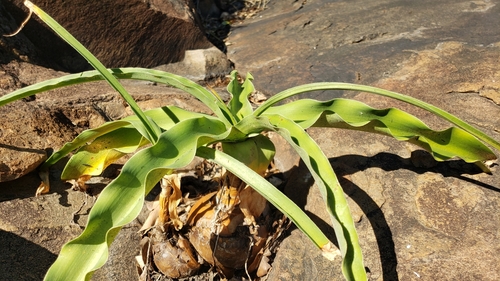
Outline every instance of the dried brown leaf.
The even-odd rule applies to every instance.
[[[86,192],[88,188],[88,187],[86,184],[87,181],[91,179],[91,175],[83,175],[76,179],[77,180],[72,179],[65,181],[67,182],[71,184],[72,184],[72,189],[78,191]]]
[[[199,219],[208,211],[213,210],[213,206],[212,198],[216,195],[217,191],[214,191],[203,196],[199,199],[196,202],[190,209],[186,220],[186,224],[191,226],[196,224]]]
[[[183,228],[183,224],[181,220],[180,220],[177,212],[177,208],[182,200],[182,193],[180,187],[180,180],[181,176],[178,174],[170,174],[172,175],[167,175],[162,178],[161,183],[162,190],[159,197],[159,223],[163,226],[168,223],[174,226],[177,231]]]

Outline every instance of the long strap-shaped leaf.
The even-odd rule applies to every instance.
[[[143,204],[144,197],[159,180],[163,175],[173,169],[184,167],[191,162],[198,147],[204,144],[219,140],[226,139],[231,133],[222,122],[205,117],[183,120],[161,135],[157,143],[150,147],[137,152],[123,167],[121,174],[104,189],[90,212],[87,226],[81,235],[64,246],[55,262],[48,271],[45,280],[89,280],[93,271],[102,266],[107,259],[109,246],[122,226],[133,220],[139,212]],[[294,220],[299,222],[305,233],[319,246],[327,244],[328,240],[315,224],[293,202],[264,180],[255,179],[255,172],[235,160],[228,160],[225,165],[238,168],[239,172],[245,174],[244,179],[252,181],[251,185],[258,185],[262,193],[275,205]]]
[[[39,173],[42,180],[42,184],[37,191],[37,195],[49,192],[50,186],[48,171],[49,167],[73,151],[85,145],[85,147],[72,157],[66,165],[62,175],[62,180],[77,179],[83,176],[100,174],[111,162],[120,158],[126,154],[132,152],[130,146],[130,142],[135,142],[132,151],[148,142],[141,140],[140,135],[127,133],[125,136],[113,132],[127,129],[140,131],[143,127],[136,115],[132,115],[123,119],[106,123],[97,128],[84,131],[71,142],[66,143],[62,148],[50,156],[39,169]],[[217,119],[213,117],[204,114],[191,112],[174,106],[169,106],[145,111],[147,117],[152,119],[161,129],[168,130],[178,123],[184,120],[203,117],[211,119]],[[98,143],[110,143],[105,147],[101,147],[101,151],[96,152],[94,140],[98,140]],[[126,139],[130,140],[127,144],[122,141]],[[135,140],[129,139],[135,135]],[[92,142],[89,146],[85,144]],[[128,146],[130,147],[122,147],[122,145]]]
[[[106,70],[118,79],[126,79],[148,81],[169,85],[182,90],[194,96],[202,102],[223,121],[228,125],[236,123],[230,111],[224,103],[215,95],[201,86],[190,80],[181,76],[166,72],[157,70],[138,68],[118,68]],[[48,80],[25,87],[8,94],[0,97],[0,106],[4,105],[17,100],[43,92],[72,85],[84,83],[104,80],[99,71],[87,71],[81,73],[68,75]]]
[[[315,83],[303,85],[291,88],[274,95],[258,108],[254,111],[254,116],[260,116],[272,106],[278,102],[295,95],[302,94],[307,92],[323,90],[341,90],[358,91],[370,93],[388,97],[408,103],[426,110],[446,120],[459,127],[500,151],[500,142],[499,142],[455,116],[437,107],[412,97],[370,86],[345,83],[323,82],[325,83]]]
[[[333,226],[339,246],[343,256],[342,272],[347,280],[365,280],[367,279],[361,250],[357,233],[354,224],[354,222],[341,186],[327,158],[320,148],[310,136],[299,126],[290,120],[278,115],[268,116],[272,125],[278,128],[276,131],[293,146],[315,179],[316,184],[319,188],[331,217]]]
[[[211,160],[227,169],[258,192],[279,210],[294,222],[294,223],[305,235],[309,237],[314,244],[319,248],[321,248],[329,244],[330,242],[323,232],[319,228],[298,206],[285,195],[261,176],[254,171],[250,169],[238,160],[223,152],[206,147],[199,147],[197,151],[197,156]]]
[[[50,16],[37,6],[29,1],[25,1],[24,4],[34,13],[38,16],[57,34],[70,45],[85,58],[116,91],[120,93],[120,94],[130,106],[133,111],[139,118],[147,134],[144,136],[147,138],[153,143],[157,140],[160,130],[145,116],[143,112],[121,84],[118,81],[94,55],[89,51],[75,38]]]
[[[85,176],[96,176],[101,174],[104,170],[108,166],[125,155],[134,152],[140,147],[149,143],[134,127],[122,127],[98,138],[82,147],[70,158],[61,175],[61,180],[78,179]]]
[[[140,129],[134,128],[138,131],[144,128],[138,120],[133,121],[118,120],[120,121],[108,122],[95,129],[84,131],[71,142],[66,143],[61,149],[51,155],[41,166],[38,170],[42,182],[36,192],[36,196],[50,192],[49,168],[54,164],[74,150],[99,137],[114,131],[129,127],[132,128],[134,123]],[[81,175],[85,174],[81,166],[79,170]],[[108,152],[115,154],[115,159],[119,155],[108,150]],[[101,167],[104,169],[105,164]],[[78,177],[74,177],[74,179],[78,179]],[[138,141],[140,142],[140,137]]]
[[[179,123],[168,131],[161,134],[157,143],[151,147],[142,150],[135,154],[124,166],[119,176],[104,189],[90,212],[87,226],[81,235],[64,246],[55,262],[48,271],[45,280],[90,280],[91,273],[104,264],[108,255],[108,247],[121,227],[134,219],[138,214],[143,204],[144,197],[150,190],[168,170],[183,167],[191,162],[198,146],[211,141],[225,137],[229,132],[223,123],[202,117],[197,119],[190,119]]]
[[[314,140],[305,132],[303,128],[291,120],[279,115],[266,114],[265,116],[259,117],[249,116],[243,120],[238,125],[240,130],[246,133],[256,131],[269,130],[274,131],[281,135],[297,152],[313,176],[327,206],[343,258],[343,264],[342,268],[344,276],[348,280],[366,280],[366,273],[364,268],[362,255],[357,234],[351,214],[345,196],[336,176],[327,158]]]
[[[108,122],[96,128],[83,131],[71,142],[66,143],[62,148],[53,154],[46,161],[41,168],[43,171],[73,151],[101,136],[105,135],[115,130],[125,127],[133,127],[140,131],[141,126],[138,118],[135,114],[120,120]],[[201,113],[197,113],[189,111],[173,106],[169,106],[145,111],[145,115],[150,118],[163,130],[168,130],[176,124],[180,122],[188,119],[204,117],[213,118]]]
[[[314,100],[305,99],[296,101],[280,106],[273,107],[267,110],[264,115],[269,114],[279,114],[294,121],[304,128],[313,127],[330,127],[350,129],[383,134],[393,137],[398,140],[411,142],[431,152],[436,160],[441,161],[455,157],[459,157],[470,163],[494,159],[496,158],[495,154],[486,146],[472,135],[459,128],[454,127],[441,131],[433,131],[419,119],[410,114],[395,108],[375,109],[359,101],[343,99],[338,99],[322,102]]]
[[[74,150],[82,146],[88,142],[93,140],[103,135],[115,130],[131,125],[129,121],[121,120],[119,121],[107,122],[99,127],[91,130],[86,130],[81,133],[71,142],[66,143],[61,149],[51,155],[44,163],[40,168],[41,170],[45,170],[54,164]]]

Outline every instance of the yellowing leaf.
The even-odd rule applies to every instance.
[[[275,148],[273,143],[266,137],[262,135],[258,135],[245,141],[237,142],[223,142],[222,145],[223,151],[237,159],[259,174],[264,175],[270,163],[274,157],[275,152]]]
[[[106,167],[128,153],[131,153],[135,151],[141,146],[148,143],[136,129],[129,127],[121,127],[109,133],[99,137],[89,144],[82,146],[77,152],[68,162],[61,176],[61,179],[66,180],[76,179],[86,175],[93,176],[101,174]]]

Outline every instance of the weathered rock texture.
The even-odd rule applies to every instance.
[[[500,34],[500,1],[464,1],[460,0],[418,1],[372,0],[336,1],[315,0],[301,1],[270,1],[265,10],[255,18],[234,26],[228,40],[228,55],[240,72],[252,71],[258,89],[269,95],[303,83],[325,81],[353,82],[373,85],[411,95],[448,110],[500,140],[499,72]],[[312,129],[308,132],[316,139],[329,158],[346,192],[356,223],[370,280],[499,280],[500,224],[500,169],[494,165],[492,175],[481,174],[474,166],[458,160],[436,163],[423,152],[413,152],[416,147],[384,137],[339,130]],[[32,197],[39,181],[33,172],[12,182],[0,183],[0,280],[39,280],[55,258],[62,244],[82,231],[74,223],[84,225],[88,209],[94,198],[69,190],[69,186],[56,181],[62,166],[57,166],[51,175],[53,185],[51,194],[37,198]],[[83,129],[120,116],[126,111],[119,98],[103,82],[43,95],[33,100],[20,101],[10,107],[0,108],[2,131],[6,131],[4,118],[8,118],[14,129],[8,135],[20,134],[18,154],[37,148],[41,157],[49,139],[49,147],[56,148]],[[267,280],[342,280],[339,261],[328,263],[307,239],[296,229],[284,240]],[[1,61],[0,78],[3,93],[62,73],[27,64],[25,55],[36,45],[24,44],[26,37],[0,38]],[[135,280],[132,256],[137,253],[138,237],[134,234],[140,221],[135,221],[123,230],[111,249],[110,262],[95,274],[94,280]],[[287,185],[286,192],[305,208],[333,241],[334,235],[320,196],[304,166],[299,163]],[[159,106],[163,101],[199,109],[197,102],[177,92],[168,94],[166,88],[138,83],[127,84],[143,106]],[[341,96],[355,98],[377,107],[397,106],[416,114],[434,128],[443,128],[448,125],[422,111],[388,99],[360,93],[320,92],[305,96],[323,99]],[[25,111],[41,123],[25,123]],[[37,142],[41,146],[29,145],[28,141]],[[296,163],[281,163],[285,168]],[[9,31],[16,27],[9,21]],[[18,51],[2,55],[13,48]],[[0,136],[0,144],[8,140]]]
[[[72,192],[68,184],[59,181],[64,162],[53,168],[50,176],[52,193],[35,198],[34,192],[41,181],[35,172],[14,180],[0,183],[0,244],[3,250],[0,254],[1,267],[0,280],[41,280],[45,272],[54,260],[62,245],[81,232],[81,228],[85,225],[88,212],[96,199],[79,192]],[[20,166],[16,169],[12,169],[16,164],[31,163],[35,165],[45,157],[45,148],[59,149],[65,142],[71,141],[82,130],[97,126],[108,120],[113,120],[131,114],[130,109],[124,105],[120,96],[105,83],[100,82],[63,90],[58,90],[37,96],[33,101],[20,101],[0,108],[1,127],[0,146],[0,160],[11,165],[5,172],[0,169],[0,174],[5,177],[19,176],[25,173],[29,167]],[[132,258],[138,253],[139,237],[137,233],[142,223],[136,221],[123,229],[110,253],[110,260],[105,267],[96,273],[94,280],[134,280],[136,273]],[[124,82],[125,86],[144,110],[164,105],[175,105],[195,111],[207,112],[203,104],[186,94],[166,87],[133,82]],[[104,184],[98,181],[91,187],[97,191],[103,188]],[[25,273],[27,266],[31,268],[29,274]],[[27,251],[36,251],[25,257]]]
[[[58,90],[21,100],[0,108],[0,198],[0,249],[0,280],[42,280],[47,269],[55,259],[62,245],[79,234],[95,198],[70,191],[69,186],[58,179],[64,163],[57,165],[51,172],[51,193],[36,199],[33,195],[40,181],[36,172],[30,173],[46,158],[47,150],[59,149],[65,142],[71,141],[80,131],[131,114],[121,97],[103,81],[90,84]],[[89,9],[65,7],[69,1],[34,1],[40,5],[59,4],[53,11],[64,13],[59,17],[88,43],[107,66],[162,66],[175,73],[190,74],[190,78],[202,80],[229,74],[230,64],[224,54],[213,48],[204,37],[185,1],[149,1],[150,8],[141,1],[114,1],[119,12],[105,11],[112,1],[72,1]],[[0,96],[9,93],[21,87],[67,74],[53,69],[73,71],[86,68],[86,63],[40,24],[32,19],[23,31],[13,37],[0,37]],[[137,233],[139,222],[134,222],[122,230],[110,252],[110,259],[106,266],[95,274],[94,280],[134,280],[136,276],[133,256],[137,254],[139,238]],[[140,82],[124,82],[125,86],[143,109],[173,104],[197,111],[206,110],[202,104],[185,93],[166,87]],[[8,34],[16,30],[26,14],[11,3],[3,0],[0,4],[0,34]],[[97,191],[105,185],[97,181],[93,186]],[[73,18],[80,11],[87,17]],[[179,62],[172,65],[164,66],[170,62]],[[185,58],[186,49],[191,53]]]
[[[37,3],[50,12],[87,45],[107,66],[158,66],[162,69],[185,76],[196,81],[219,77],[229,73],[231,66],[224,53],[212,46],[206,39],[197,24],[187,2],[179,1],[158,1],[146,4],[140,1],[117,1],[101,1],[94,3],[86,1],[48,1]],[[109,96],[102,95],[103,91],[113,92],[106,84],[98,86],[87,86],[79,88],[68,95],[67,90],[58,92],[42,103],[29,101],[45,98],[35,97],[0,108],[0,119],[5,120],[14,120],[0,127],[0,182],[15,179],[33,170],[46,158],[45,148],[60,147],[82,130],[122,116],[124,107],[116,94]],[[74,64],[85,60],[54,34],[34,19],[17,35],[12,37],[0,37],[0,96],[18,88],[65,74],[43,67],[48,66],[58,68],[63,61]],[[1,2],[0,7],[0,34],[9,34],[18,27],[11,14],[17,14],[19,18],[24,15],[10,2]],[[68,104],[61,105],[58,94],[71,98]],[[150,91],[137,86],[131,86],[132,91],[143,92]],[[112,25],[106,21],[112,19],[110,13],[117,17],[116,24]],[[74,9],[68,9],[71,6],[80,7],[79,13]],[[89,28],[94,22],[98,22],[96,29]],[[65,66],[66,69],[77,70],[71,66]],[[124,44],[113,44],[116,39]],[[200,46],[205,49],[189,50]],[[164,89],[155,91],[161,93]],[[161,28],[164,24],[167,28]]]
[[[270,96],[284,89],[304,83],[328,81],[352,82],[372,85],[414,96],[452,112],[500,141],[499,71],[500,35],[499,1],[312,1],[271,1],[266,11],[234,28],[229,38],[228,55],[240,72],[252,72],[258,89]],[[336,130],[310,129],[310,133],[325,151],[339,177],[351,204],[371,280],[495,280],[499,278],[500,260],[496,254],[500,249],[498,245],[500,216],[494,212],[500,203],[500,176],[498,166],[493,167],[493,175],[481,174],[475,167],[458,160],[441,163],[430,161],[425,153],[414,153],[415,147],[387,138],[362,133]],[[297,229],[282,244],[269,280],[342,280],[339,263],[328,263]],[[287,190],[330,234],[329,219],[322,207],[322,200],[315,188],[304,190],[304,186],[312,186],[310,175],[301,167],[289,184]],[[450,125],[421,110],[384,98],[366,94],[339,92],[313,92],[304,96],[322,99],[344,96],[358,99],[376,107],[396,106],[414,113],[437,130]]]
[[[180,0],[168,1],[151,1],[129,0],[124,1],[108,0],[96,1],[76,0],[66,1],[40,0],[33,2],[44,10],[55,19],[96,56],[106,67],[118,67],[133,66],[152,67],[168,63],[181,61],[186,50],[208,48],[212,46],[205,36],[191,8],[191,1]],[[28,22],[23,32],[37,47],[40,51],[40,55],[45,57],[52,63],[48,65],[54,67],[54,63],[65,70],[75,72],[90,69],[88,63],[67,44],[51,31],[37,18]],[[22,0],[8,0],[5,4],[12,16],[20,23],[25,19],[27,13]]]

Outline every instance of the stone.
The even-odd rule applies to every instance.
[[[22,61],[27,61],[36,62],[40,60],[37,54],[36,48],[23,33],[16,36],[0,36],[0,63],[3,65],[8,63],[14,59]],[[9,12],[3,2],[0,5],[0,31],[1,35],[6,35],[10,34],[18,28],[18,25]],[[5,88],[6,85],[13,83],[12,78],[4,77],[0,78],[1,85]]]
[[[351,82],[373,85],[417,97],[449,111],[500,140],[500,107],[496,98],[498,91],[498,60],[500,32],[491,26],[499,26],[499,1],[400,1],[388,0],[362,1],[270,1],[264,10],[255,17],[234,25],[228,40],[228,56],[240,73],[252,72],[257,89],[268,96],[288,88],[305,83],[330,81]],[[329,159],[347,196],[354,217],[370,280],[500,280],[499,237],[500,173],[498,165],[492,167],[492,175],[481,173],[475,166],[456,159],[434,163],[410,144],[398,142],[387,137],[337,129],[312,128],[307,131],[318,143]],[[69,186],[57,181],[63,162],[51,172],[52,192],[42,197],[32,198],[39,181],[36,174],[30,173],[16,180],[0,183],[0,224],[1,246],[10,249],[0,254],[0,276],[7,280],[26,274],[26,265],[34,279],[40,279],[53,261],[63,244],[80,232],[93,199],[69,190]],[[40,95],[34,100],[19,101],[16,116],[24,116],[25,109],[34,110],[44,123],[45,133],[69,140],[79,131],[104,121],[121,117],[126,111],[119,97],[103,83],[95,83],[77,91],[73,89]],[[267,280],[342,280],[340,260],[328,261],[298,229],[292,229],[280,246]],[[321,197],[304,165],[293,156],[277,163],[289,177],[284,191],[306,211],[333,242],[335,236]],[[134,280],[133,256],[138,253],[139,238],[134,233],[143,220],[142,216],[126,227],[112,246],[110,261],[94,275],[94,280]],[[2,94],[27,84],[63,73],[38,67],[27,67],[21,56],[12,52],[1,67]],[[335,92],[317,92],[303,96],[321,99],[337,97],[355,98],[376,107],[398,107],[411,112],[424,120],[435,130],[450,126],[436,117],[403,103],[363,93]],[[195,101],[167,88],[140,83],[127,84],[144,108],[165,102],[197,108]],[[22,255],[35,250],[44,258],[35,261]],[[60,111],[48,111],[46,116],[40,114],[45,107]],[[15,41],[8,41],[10,46],[22,50]],[[49,147],[57,147],[56,139]],[[43,151],[46,146],[35,147]]]
[[[84,130],[97,127],[105,122],[122,118],[133,113],[124,104],[120,95],[104,82],[74,86],[68,89],[62,89],[38,95],[31,101],[22,100],[0,107],[0,118],[9,122],[3,122],[0,128],[0,164],[0,182],[12,180],[21,177],[34,170],[46,157],[46,149],[58,149],[71,140]],[[205,106],[188,94],[181,91],[139,82],[125,82],[126,88],[138,101],[139,105],[145,110],[166,105],[177,105],[200,112],[208,112]],[[23,81],[23,77],[19,78]]]
[[[2,262],[0,279],[41,280],[62,246],[81,232],[95,198],[68,190],[70,186],[59,180],[65,159],[50,170],[51,193],[35,199],[34,194],[40,181],[35,169],[52,150],[56,150],[83,130],[96,127],[107,121],[119,119],[131,113],[119,95],[103,81],[53,91],[28,98],[0,107],[0,172],[0,209],[3,215],[0,224],[1,246],[4,250],[0,256]],[[183,1],[150,1],[155,10],[145,10],[143,3],[136,3],[132,10],[152,14],[152,20],[174,25],[177,29],[174,37],[176,47],[173,53],[168,50],[168,44],[156,44],[158,53],[141,52],[138,57],[142,59],[136,66],[162,65],[170,61],[161,57],[165,55],[191,68],[183,73],[194,73],[193,79],[204,80],[226,75],[231,71],[224,53],[213,49],[196,25],[191,12]],[[0,95],[7,94],[21,87],[68,74],[54,69],[65,69],[76,70],[82,65],[78,58],[69,56],[68,47],[59,53],[51,50],[50,55],[61,55],[65,61],[54,62],[45,52],[48,46],[37,46],[40,42],[26,35],[31,24],[35,25],[37,35],[50,33],[38,23],[31,23],[15,37],[0,37]],[[106,265],[94,275],[94,280],[133,280],[136,275],[133,259],[138,250],[137,232],[140,223],[136,222],[123,228],[117,238]],[[165,105],[176,105],[199,112],[209,112],[206,107],[186,93],[170,88],[143,82],[124,81],[125,86],[144,110]],[[25,17],[12,3],[3,1],[0,5],[0,33],[11,34]],[[207,52],[192,50],[197,55],[183,55],[188,48],[206,48]],[[169,3],[182,10],[170,10],[169,18],[163,14]],[[169,34],[155,31],[167,41],[173,39]],[[96,183],[93,188],[104,188],[103,184]],[[123,20],[117,28],[125,29]],[[133,56],[138,53],[121,50]],[[134,46],[145,47],[136,41]],[[103,49],[102,41],[96,45]],[[57,40],[50,46],[56,48]],[[104,5],[110,1],[95,4]],[[96,19],[86,19],[93,23]]]
[[[228,56],[240,73],[252,72],[257,89],[268,96],[300,84],[325,81],[358,83],[375,86],[413,96],[440,107],[481,129],[495,139],[500,141],[500,108],[498,104],[498,60],[500,33],[490,27],[500,24],[497,16],[500,6],[498,1],[422,1],[416,2],[384,1],[279,1],[269,2],[266,9],[257,16],[234,27],[228,39]],[[491,212],[500,200],[498,166],[492,167],[492,175],[483,174],[474,166],[455,159],[445,162],[430,160],[414,146],[385,137],[344,130],[312,128],[307,130],[328,156],[346,194],[354,217],[370,280],[496,280],[500,269],[494,240],[498,238],[498,215]],[[317,258],[318,252],[310,242],[300,239],[295,230],[284,241],[276,257],[268,280],[316,280],[320,275],[322,280],[343,280],[336,263]],[[317,190],[310,181],[310,175],[299,165],[285,189],[311,216],[334,242],[330,221]],[[450,124],[420,109],[383,97],[362,93],[324,91],[308,93],[300,96],[325,100],[337,97],[355,98],[378,108],[397,107],[416,115],[435,129],[446,129]]]
[[[162,65],[155,67],[156,69],[176,74],[185,77],[194,81],[203,81],[218,77],[223,77],[228,74],[228,70],[232,69],[232,65],[224,53],[215,47],[212,47],[207,49],[189,50],[185,52],[185,55],[183,60],[179,62]]]
[[[31,273],[34,279],[41,279],[63,245],[80,233],[85,224],[88,213],[96,198],[80,192],[72,191],[70,185],[59,181],[65,159],[50,169],[51,193],[35,198],[34,194],[41,181],[36,172],[31,172],[45,156],[45,149],[58,149],[66,142],[70,141],[82,130],[95,127],[109,120],[114,120],[131,114],[119,95],[104,82],[99,82],[41,94],[31,101],[19,101],[0,108],[0,118],[9,122],[1,122],[0,129],[4,132],[0,140],[0,161],[9,164],[9,178],[4,178],[1,170],[2,180],[10,180],[0,183],[0,210],[4,215],[0,221],[0,236],[5,237],[0,244],[11,243],[7,251],[0,255],[0,259],[4,262],[0,268],[4,272],[23,272],[28,265],[34,266]],[[136,233],[144,221],[140,219],[124,227],[116,239],[107,264],[95,274],[94,280],[135,279],[136,273],[133,260],[139,249],[140,236]],[[124,82],[126,88],[144,109],[167,105],[177,105],[194,111],[209,113],[202,103],[185,93],[171,88],[139,82]],[[28,249],[37,249],[37,245],[43,245],[40,257],[48,256],[43,261],[29,262],[22,257],[15,261],[6,262],[10,256],[17,255]],[[103,188],[105,184],[95,183],[91,187],[98,190]],[[13,276],[0,274],[1,279]],[[16,165],[32,165],[29,167],[17,167]],[[142,217],[147,217],[146,212]],[[25,246],[13,246],[20,244]]]
[[[494,2],[479,1],[489,7],[483,11],[471,11],[471,1],[448,1],[409,3],[405,2],[379,1],[368,3],[318,0],[305,3],[298,1],[271,1],[258,16],[248,20],[234,28],[228,40],[228,56],[241,73],[250,72],[261,79],[255,82],[258,88],[270,95],[292,86],[317,81],[331,81],[354,82],[370,84],[393,73],[401,62],[408,58],[416,51],[435,48],[439,43],[451,41],[464,42],[472,46],[494,47],[495,43],[500,41],[499,34],[489,27],[499,24],[495,14],[499,6]],[[260,44],[253,44],[257,39]]]
[[[43,9],[64,27],[99,59],[106,67],[120,67],[131,66],[152,67],[164,64],[181,61],[186,50],[203,49],[213,46],[206,38],[190,6],[190,1],[179,0],[165,1],[148,1],[132,0],[122,1],[108,0],[93,2],[83,0],[59,1],[36,1],[36,5]],[[75,51],[67,44],[41,23],[39,19],[34,16],[27,24],[22,31],[29,39],[40,50],[39,55],[43,56],[52,62],[51,67],[58,67],[63,70],[74,72],[90,69],[90,65]],[[19,24],[26,18],[27,13],[22,0],[9,0],[5,4],[9,12]]]
[[[113,4],[112,0],[91,4],[86,1],[66,2],[62,5],[50,2],[37,3],[56,17],[62,23],[69,23],[68,29],[78,37],[80,33],[86,35],[80,39],[88,41],[91,50],[112,50],[100,59],[106,64],[117,63],[113,66],[133,65],[146,67],[154,65],[159,65],[166,70],[183,75],[196,81],[201,81],[225,76],[231,71],[231,65],[224,53],[212,46],[204,37],[187,2],[181,1],[158,1],[150,1],[147,5],[139,1],[130,1],[126,7],[121,7],[125,3]],[[0,126],[0,182],[16,179],[32,171],[47,158],[45,148],[61,147],[65,142],[69,141],[85,128],[97,126],[108,120],[112,120],[125,116],[125,109],[120,99],[108,86],[104,86],[108,94],[93,96],[94,92],[100,92],[101,87],[83,86],[70,95],[63,91],[59,91],[65,99],[63,109],[57,108],[61,101],[57,96],[32,97],[20,102],[0,108],[3,120],[14,120]],[[65,55],[73,52],[67,44],[63,43],[60,51],[57,46],[58,40],[53,33],[33,19],[17,36],[0,38],[1,57],[0,76],[1,85],[0,94],[6,94],[22,86],[29,85],[66,74],[44,67],[49,66],[57,69],[61,65],[46,54],[57,54],[58,58],[76,63],[84,58],[80,58],[64,59]],[[109,36],[114,33],[126,36],[125,32],[130,32],[124,24],[132,24],[125,19],[136,19],[152,17],[150,21],[143,22],[142,32],[150,32],[148,26],[156,19],[156,24],[177,25],[175,32],[163,29],[150,39],[153,41],[137,43],[138,37],[142,38],[148,35],[137,33],[134,40],[121,40],[134,45],[140,53],[129,52],[126,45],[109,45],[109,41],[99,36]],[[65,5],[82,7],[80,13],[90,13],[95,9],[101,9],[106,12],[94,14],[104,18],[116,8],[120,8],[121,19],[116,26],[100,26],[106,30],[94,37],[79,27],[92,24],[86,17],[76,16],[83,22],[69,21],[76,9],[67,10]],[[11,34],[17,27],[16,20],[10,14],[14,14],[19,22],[22,14],[19,10],[21,1],[1,2],[2,23],[0,27],[3,34]],[[162,99],[161,94],[153,98],[150,91],[142,89],[136,92],[144,92],[149,100]],[[171,56],[172,51],[165,47],[175,44],[176,58],[166,60],[164,56]],[[157,49],[150,52],[145,44],[153,44]],[[203,47],[207,49],[188,50],[188,48]],[[51,42],[49,47],[43,40],[47,39]],[[169,65],[164,64],[172,61],[180,61]],[[130,56],[125,58],[114,52]],[[36,99],[43,102],[28,102]],[[46,38],[39,38],[44,34],[48,34]],[[70,67],[64,67],[71,70],[77,70]],[[137,61],[131,62],[131,57]],[[158,40],[163,40],[161,45]]]

